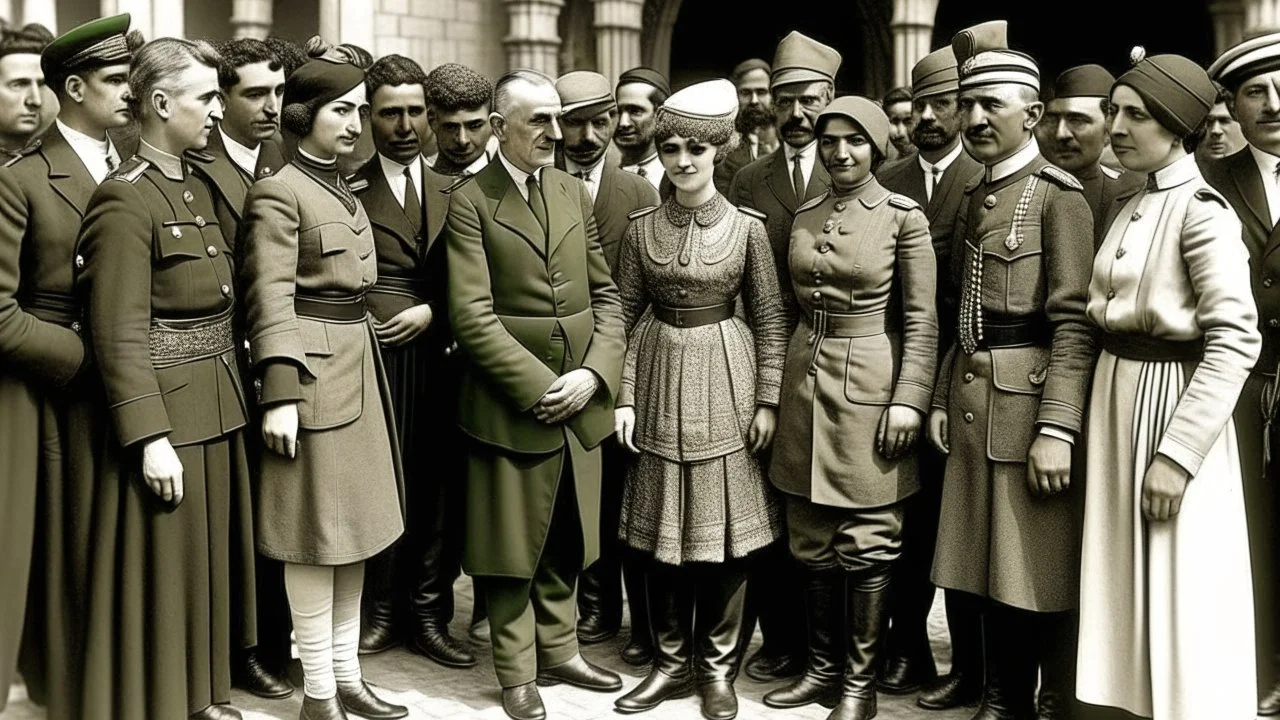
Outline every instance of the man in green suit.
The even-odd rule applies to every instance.
[[[552,166],[562,104],[550,78],[534,71],[516,70],[496,82],[491,125],[500,143],[498,158],[476,175],[452,185],[446,230],[450,317],[456,341],[468,361],[460,390],[459,426],[469,436],[463,568],[475,577],[488,606],[496,673],[503,688],[503,708],[514,720],[539,720],[546,715],[535,684],[567,683],[597,691],[621,690],[621,678],[586,662],[578,652],[574,616],[578,572],[598,556],[601,460],[598,445],[613,432],[613,401],[619,385],[625,342],[618,295],[598,240],[591,198],[583,183]]]

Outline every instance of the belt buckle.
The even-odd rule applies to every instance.
[[[674,308],[673,324],[677,327],[685,327],[686,318],[684,310],[680,308]]]

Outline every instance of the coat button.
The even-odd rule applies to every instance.
[[[989,195],[984,198],[983,204],[984,208],[989,210],[994,208],[997,203],[997,198],[993,195]]]
[[[82,269],[85,265],[85,258],[81,255],[76,255],[74,261],[76,269]]]
[[[184,202],[189,203],[193,202],[194,198],[193,193],[189,190],[183,191],[183,198]]]
[[[830,244],[824,243],[818,247],[818,252],[823,253],[828,253],[831,248]]]
[[[835,203],[834,208],[837,212],[843,212],[847,207],[847,203],[843,201],[838,201],[840,202]]]
[[[1273,279],[1269,277],[1265,278],[1262,283],[1264,288],[1269,288],[1273,286]]]
[[[1124,257],[1127,251],[1123,248],[1119,248],[1116,252],[1115,258],[1120,259]]]
[[[964,382],[969,383],[975,379],[975,375],[971,372],[966,372],[963,377]]]
[[[177,227],[173,227],[171,230],[171,235],[175,238],[181,238],[183,234],[182,233],[181,229]]]
[[[1280,319],[1272,318],[1268,320],[1268,328],[1280,328]]]
[[[209,257],[216,257],[218,254],[218,249],[211,245],[206,248],[206,251]]]
[[[688,295],[688,290],[682,288],[677,291],[677,296],[681,298],[686,298]]]
[[[975,418],[972,412],[966,412],[963,417],[966,422],[969,423],[973,423]]]
[[[82,327],[80,322],[74,320],[70,325],[70,329],[74,332],[79,333]]]
[[[1142,216],[1141,210],[1135,210],[1131,216],[1131,221],[1138,221]]]
[[[1107,294],[1107,299],[1109,300],[1113,300],[1116,296],[1116,292],[1113,290],[1109,290]]]
[[[822,293],[815,290],[811,296],[812,300],[816,303],[820,303],[822,300]]]
[[[830,233],[835,227],[833,221],[828,220],[824,224],[822,229],[824,233]]]
[[[220,290],[223,296],[230,296],[231,292],[231,288],[228,284],[224,284],[220,286]]]
[[[846,229],[842,224],[838,229],[838,234],[841,235],[848,235],[850,231]]]
[[[272,168],[268,166],[264,166],[259,174],[262,176],[269,176],[272,172]]]
[[[203,228],[206,224],[205,219],[201,216],[196,216],[195,220],[195,224],[199,227]]]

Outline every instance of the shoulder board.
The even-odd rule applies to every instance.
[[[755,209],[744,206],[737,206],[738,211],[751,217],[756,218],[763,222],[767,221],[767,215]]]
[[[1112,179],[1118,179],[1122,173],[1109,167],[1105,165],[1100,165],[1100,169],[1103,174]]]
[[[897,193],[891,193],[888,199],[888,204],[896,208],[906,211],[914,209],[919,209],[920,205],[915,201],[908,197]]]
[[[829,189],[802,204],[796,209],[795,214],[797,214],[819,206],[829,197]],[[763,221],[765,217],[761,213],[760,217]]]
[[[122,163],[117,169],[108,176],[108,179],[115,179],[124,181],[132,184],[137,182],[141,177],[150,164],[147,160],[135,155]]]
[[[187,150],[184,154],[188,159],[207,164],[215,161],[216,157],[211,154],[200,150]]]
[[[447,195],[452,193],[464,185],[476,175],[472,175],[465,175],[460,177],[449,186],[441,190],[441,192]]]
[[[1194,196],[1199,200],[1208,202],[1211,201],[1221,204],[1226,209],[1230,209],[1227,201],[1215,190],[1206,187],[1195,191]]]
[[[370,185],[369,181],[355,174],[354,174],[344,179],[350,191],[358,193],[366,190]]]
[[[635,220],[646,215],[650,214],[658,209],[659,206],[654,205],[640,208],[628,213],[628,220]]]
[[[1039,170],[1039,174],[1052,180],[1065,187],[1077,190],[1083,190],[1082,184],[1072,175],[1066,171],[1052,165],[1045,165]]]
[[[40,148],[42,143],[42,139],[37,139],[14,153],[12,158],[5,162],[5,167],[9,167],[24,157],[34,154]]]

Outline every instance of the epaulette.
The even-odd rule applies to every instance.
[[[830,191],[825,189],[821,194],[805,202],[798,207],[795,212],[797,215],[802,212],[819,206],[828,198]],[[759,216],[763,220],[765,219],[763,215]]]
[[[212,154],[199,150],[190,149],[183,154],[187,159],[194,160],[201,163],[206,164],[214,162],[217,159]]]
[[[755,209],[744,206],[737,206],[738,211],[751,217],[758,219],[763,222],[767,221],[767,215]]]
[[[447,195],[452,193],[470,181],[476,175],[472,174],[473,175],[465,175],[460,177],[449,186],[439,191]]]
[[[361,192],[367,189],[371,185],[367,179],[361,178],[353,174],[353,175],[345,179],[348,188],[353,192]]]
[[[1099,165],[1100,169],[1103,174],[1111,179],[1116,179],[1120,177],[1122,173],[1120,171],[1116,170],[1104,165]]]
[[[897,193],[891,193],[888,199],[888,204],[894,207],[905,211],[909,211],[913,209],[920,209],[920,204],[908,197]]]
[[[112,179],[121,180],[132,184],[137,182],[141,178],[145,171],[150,166],[150,162],[136,155],[121,163],[117,169],[108,175],[108,179]]]
[[[42,139],[37,139],[15,152],[12,158],[5,162],[4,167],[8,167],[14,164],[21,159],[34,153],[41,147]]]
[[[628,219],[633,221],[651,213],[657,210],[660,206],[652,205],[637,209],[629,213],[628,214]]]
[[[1039,174],[1056,182],[1061,185],[1071,189],[1079,190],[1083,191],[1083,186],[1078,179],[1066,171],[1052,165],[1044,165],[1039,169]]]
[[[1227,202],[1217,191],[1210,188],[1202,188],[1193,193],[1196,198],[1203,201],[1214,201],[1222,205],[1226,209],[1230,209]]]

